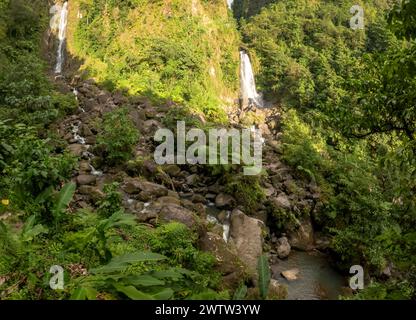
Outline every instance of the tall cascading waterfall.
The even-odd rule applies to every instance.
[[[234,0],[227,0],[227,3],[230,10],[232,10],[232,7]]]
[[[242,103],[243,107],[249,107],[253,105],[259,107],[263,107],[263,100],[261,95],[257,93],[254,74],[252,66],[250,59],[248,55],[245,51],[240,51],[241,69],[240,71],[241,75],[241,95]]]
[[[67,25],[68,9],[68,2],[65,2],[61,10],[60,14],[59,29],[58,36],[59,44],[57,54],[57,60],[56,64],[55,71],[56,74],[60,74],[62,72],[62,68],[64,60],[64,54],[66,38]]]

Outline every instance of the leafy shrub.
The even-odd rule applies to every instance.
[[[17,125],[7,132],[15,135],[9,136],[9,140],[4,139],[3,149],[7,144],[6,150],[8,153],[8,161],[4,169],[6,176],[4,180],[14,197],[22,203],[26,201],[28,197],[36,197],[50,186],[56,187],[70,176],[71,172],[75,165],[75,159],[67,153],[55,153],[48,140],[43,140],[36,137],[32,128],[20,125]]]
[[[109,165],[119,164],[122,163],[130,158],[132,154],[133,148],[138,141],[139,134],[133,123],[128,115],[128,110],[125,108],[121,108],[105,114],[101,130],[97,138],[97,149],[101,151]]]

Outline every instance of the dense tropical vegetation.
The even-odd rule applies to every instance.
[[[416,292],[416,1],[358,0],[365,13],[365,29],[353,30],[349,26],[351,2],[341,0],[235,0],[233,13],[226,8],[225,1],[72,0],[68,27],[68,69],[84,82],[93,77],[98,86],[110,97],[122,94],[121,103],[88,123],[94,134],[94,165],[106,170],[110,179],[98,190],[81,184],[77,176],[86,155],[68,151],[68,141],[58,130],[85,103],[52,74],[44,43],[50,17],[47,1],[0,0],[0,299],[180,299],[283,298],[268,289],[270,278],[266,256],[258,259],[259,292],[247,291],[246,285],[253,285],[246,272],[232,285],[224,285],[223,276],[231,274],[218,267],[215,255],[201,248],[201,235],[213,226],[206,226],[196,204],[188,204],[192,212],[193,227],[176,221],[163,223],[157,219],[141,221],[127,209],[125,183],[140,176],[161,184],[158,197],[170,202],[175,189],[176,168],[148,165],[151,154],[144,154],[140,148],[149,143],[150,130],[143,122],[169,107],[161,122],[173,128],[179,119],[206,129],[216,125],[228,125],[227,113],[238,97],[239,48],[249,51],[255,68],[258,88],[281,115],[278,128],[281,133],[280,160],[294,170],[296,179],[319,189],[319,202],[311,217],[316,230],[331,239],[328,250],[340,271],[347,272],[352,264],[363,265],[368,275],[368,287],[348,298],[365,299],[415,299]],[[220,183],[225,192],[234,196],[248,215],[255,216],[267,200],[260,177],[242,177],[233,166],[216,166],[194,171],[190,166],[181,171],[202,174]],[[267,220],[273,232],[289,232],[300,217],[290,211],[275,210]],[[65,265],[65,290],[51,290],[49,268],[54,265]],[[152,195],[142,191],[137,197],[147,206],[154,200]],[[88,204],[77,198],[85,190],[92,196]],[[147,107],[142,115],[135,107],[138,103]],[[386,269],[395,271],[386,277]]]

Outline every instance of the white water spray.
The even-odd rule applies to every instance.
[[[247,53],[243,51],[240,51],[241,67],[241,94],[244,107],[254,105],[258,107],[263,107],[263,101],[261,95],[257,93],[254,74],[251,62],[249,57]]]
[[[66,37],[67,24],[68,10],[68,2],[65,2],[61,10],[60,16],[58,37],[59,43],[57,54],[57,61],[55,69],[55,74],[60,74],[62,71],[62,67],[64,60],[64,48]]]
[[[227,4],[230,10],[232,10],[232,7],[234,0],[227,0]]]

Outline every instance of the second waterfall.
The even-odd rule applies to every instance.
[[[68,2],[65,2],[61,10],[60,14],[59,27],[59,31],[58,36],[59,44],[57,54],[57,60],[56,64],[55,71],[56,74],[60,74],[62,72],[62,68],[64,60],[65,43],[66,39],[67,22],[68,12]]]
[[[240,51],[241,67],[240,75],[241,79],[241,98],[243,107],[249,107],[254,106],[259,107],[263,107],[263,100],[261,95],[257,91],[256,87],[254,74],[251,62],[248,54],[244,51]]]

